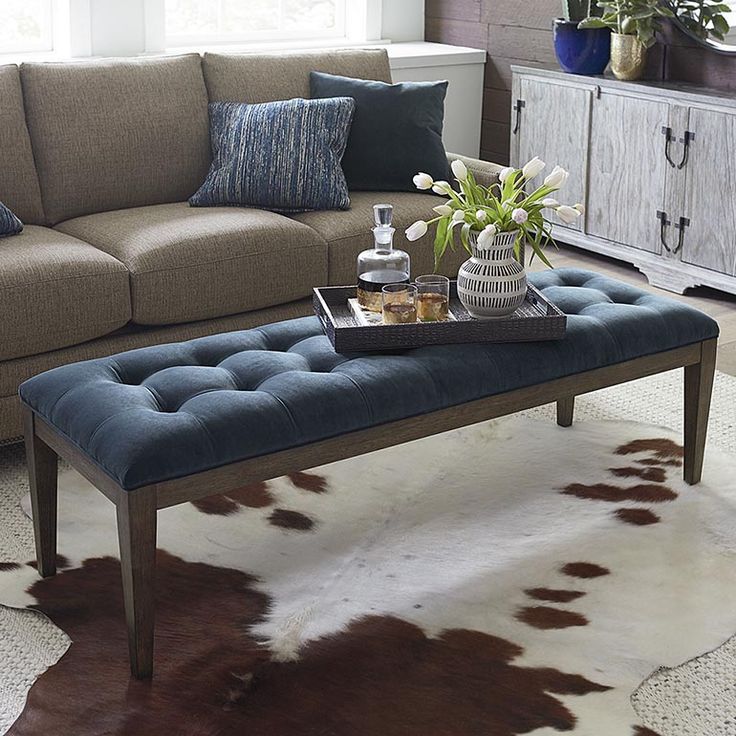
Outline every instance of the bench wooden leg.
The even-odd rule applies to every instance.
[[[24,406],[24,423],[26,459],[28,470],[38,573],[43,577],[55,576],[56,570],[57,522],[57,490],[58,458],[55,452],[35,434],[35,417],[32,411]]]
[[[701,359],[699,363],[684,367],[684,386],[684,478],[687,483],[693,485],[699,483],[701,479],[712,391],[716,362],[717,340],[713,339],[701,343]]]
[[[157,513],[155,489],[148,487],[139,491],[122,492],[117,505],[117,518],[123,588],[128,637],[131,672],[138,679],[151,678],[153,670],[154,621],[155,617],[155,568]]]
[[[559,399],[556,404],[557,412],[557,424],[562,427],[569,427],[573,424],[574,412],[574,407],[575,397],[567,397],[569,398]]]

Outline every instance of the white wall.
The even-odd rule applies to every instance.
[[[145,52],[145,33],[146,29],[144,7],[144,0],[125,0],[125,2],[110,2],[110,0],[89,0],[90,4],[91,55],[100,56],[133,56]]]

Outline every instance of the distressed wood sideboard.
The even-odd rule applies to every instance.
[[[655,82],[622,82],[612,78],[576,76],[557,71],[513,66],[511,145],[512,165],[520,165],[537,154],[551,165],[557,163],[570,171],[570,179],[562,193],[565,202],[586,204],[586,214],[572,225],[557,222],[553,229],[556,240],[632,263],[646,276],[651,284],[678,293],[700,284],[736,294],[736,96],[699,87]]]

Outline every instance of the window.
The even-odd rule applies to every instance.
[[[0,54],[48,51],[53,50],[52,15],[52,0],[0,0]]]
[[[349,0],[236,0],[166,0],[166,33],[169,46],[184,46],[204,43],[217,44],[235,44],[257,41],[272,41],[302,39],[337,39],[346,37],[346,5]]]

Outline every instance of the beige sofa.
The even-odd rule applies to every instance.
[[[134,348],[247,327],[310,313],[310,290],[317,285],[353,283],[356,255],[371,244],[372,204],[387,200],[395,205],[398,244],[411,251],[414,273],[432,271],[432,250],[429,238],[409,245],[400,231],[416,219],[429,217],[437,198],[421,193],[352,192],[350,211],[305,213],[291,217],[249,208],[190,208],[185,202],[203,181],[209,166],[208,102],[218,100],[256,102],[309,96],[309,70],[390,81],[388,58],[382,49],[285,55],[190,55],[132,60],[93,61],[0,67],[0,197],[27,225],[21,235],[0,239],[0,441],[22,433],[17,386],[30,376],[56,366]],[[490,184],[499,168],[491,164],[464,159],[480,180]],[[447,267],[455,270],[462,257],[458,255]]]

